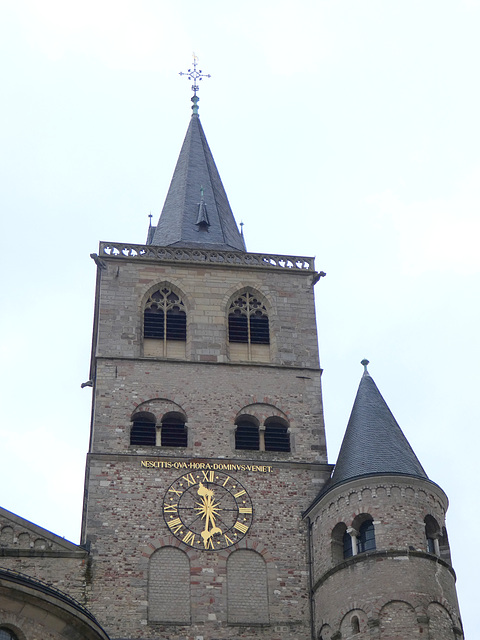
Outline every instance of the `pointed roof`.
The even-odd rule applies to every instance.
[[[246,251],[243,235],[239,231],[198,115],[194,110],[177,163],[161,215],[158,224],[153,233],[149,230],[148,244],[164,246],[189,247],[222,250]]]
[[[381,394],[366,367],[369,361],[362,361],[365,367],[352,410],[333,475],[328,485],[328,489],[341,483],[358,477],[380,474],[398,474],[428,479],[427,475]]]

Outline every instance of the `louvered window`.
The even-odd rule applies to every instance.
[[[229,333],[229,341],[252,344],[270,344],[269,331],[269,321],[266,309],[263,303],[251,294],[246,292],[232,302],[229,311],[228,319]]]
[[[265,433],[265,451],[276,452],[290,452],[290,437],[288,431],[288,427],[280,423],[271,422],[271,423],[266,424]]]
[[[167,287],[158,290],[151,295],[147,301],[144,312],[144,337],[149,339],[186,341],[186,317],[185,308],[183,303],[179,296]]]
[[[161,445],[165,447],[187,447],[187,430],[185,424],[182,422],[173,420],[168,418],[162,422],[161,431]]]
[[[259,429],[255,424],[248,422],[241,422],[237,424],[235,434],[235,448],[242,450],[259,450],[260,446]]]
[[[155,422],[143,419],[135,420],[134,419],[130,434],[130,445],[147,446],[156,446],[156,429]]]

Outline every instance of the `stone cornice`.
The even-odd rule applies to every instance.
[[[422,551],[414,550],[379,550],[358,554],[343,561],[323,574],[314,584],[312,590],[314,592],[328,580],[331,576],[348,567],[371,560],[375,562],[380,559],[387,558],[410,557],[426,559],[442,566],[450,572],[456,581],[456,575],[452,567],[445,561],[437,556]]]

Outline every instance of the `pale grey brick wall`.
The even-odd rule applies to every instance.
[[[247,550],[238,550],[230,555],[227,562],[228,615],[228,622],[234,623],[267,624],[269,620],[267,573],[265,563],[261,555],[253,551]]]
[[[173,547],[165,547],[155,551],[150,558],[149,562],[148,585],[148,618],[150,622],[170,622],[186,624],[190,623],[190,564],[188,556],[182,551]]]

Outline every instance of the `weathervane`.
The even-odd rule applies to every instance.
[[[199,99],[197,95],[197,91],[199,91],[199,87],[197,83],[201,81],[204,77],[209,78],[212,76],[209,74],[203,74],[201,69],[197,70],[198,61],[198,57],[193,52],[193,69],[191,68],[186,72],[180,72],[179,75],[188,77],[188,79],[193,81],[192,90],[194,94],[191,100],[193,104],[192,110],[194,114],[198,114],[198,103]]]

